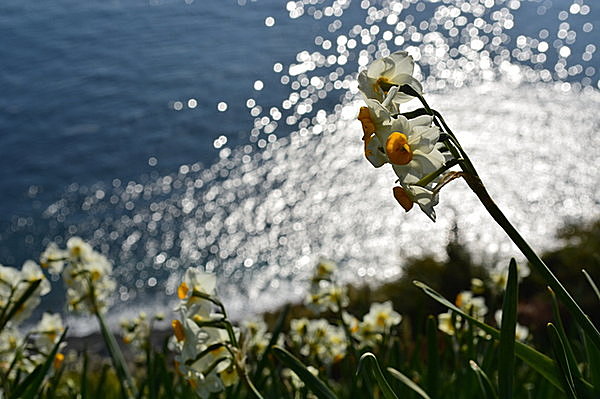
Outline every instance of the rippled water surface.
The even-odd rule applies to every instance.
[[[355,73],[375,58],[403,48],[416,58],[431,106],[439,110],[459,137],[498,203],[537,249],[555,246],[553,234],[565,221],[588,221],[599,217],[598,160],[599,100],[596,50],[599,15],[590,1],[459,1],[255,1],[77,2],[64,0],[46,4],[9,0],[0,5],[0,35],[7,45],[0,46],[0,86],[6,88],[0,96],[0,189],[1,263],[14,264],[38,254],[50,239],[58,241],[75,234],[89,240],[114,260],[119,284],[116,307],[121,310],[153,305],[166,309],[182,270],[195,264],[220,274],[220,294],[236,315],[261,310],[304,295],[304,281],[319,255],[339,261],[344,281],[380,281],[398,275],[403,259],[425,253],[442,254],[451,227],[456,223],[467,246],[491,265],[517,253],[462,182],[453,182],[442,191],[435,225],[415,209],[406,215],[392,197],[393,171],[374,170],[362,156],[360,127],[355,118],[361,100],[356,88]]]

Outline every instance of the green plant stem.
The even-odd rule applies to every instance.
[[[97,310],[95,314],[99,322],[102,335],[104,339],[112,361],[122,386],[123,390],[129,398],[136,397],[136,387],[128,370],[126,362],[123,355],[113,334],[109,329],[101,312]]]
[[[600,334],[595,326],[544,262],[539,258],[535,252],[509,221],[492,199],[478,176],[466,173],[464,177],[467,183],[496,222],[500,225],[510,238],[514,242],[538,273],[540,273],[548,284],[567,307],[580,325],[592,341],[596,347],[600,349]]]

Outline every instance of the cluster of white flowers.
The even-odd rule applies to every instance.
[[[473,291],[462,291],[457,296],[455,300],[456,306],[471,316],[483,322],[488,312],[488,308],[485,302],[485,298],[482,296],[474,296]],[[455,315],[452,311],[448,310],[447,312],[438,315],[438,326],[439,330],[449,335],[455,335],[463,326],[462,319],[459,315]],[[484,332],[479,330],[480,335],[485,336]]]
[[[108,259],[96,251],[87,243],[78,237],[72,237],[67,242],[67,248],[63,250],[59,249],[54,243],[50,244],[41,256],[40,263],[49,269],[51,273],[58,274],[62,273],[63,279],[67,288],[67,300],[69,309],[75,312],[90,313],[95,313],[103,311],[108,307],[111,295],[116,287],[116,281],[111,277],[112,266]]]
[[[254,320],[244,320],[241,325],[242,335],[244,338],[244,345],[245,353],[253,355],[257,360],[266,350],[273,335],[268,331],[267,324],[261,319]],[[277,345],[283,345],[283,336],[279,335]]]
[[[188,268],[178,289],[179,304],[175,310],[181,318],[172,320],[174,335],[172,344],[176,353],[176,360],[178,371],[193,388],[201,398],[207,398],[213,393],[222,391],[225,387],[238,383],[238,368],[243,361],[239,352],[232,341],[238,339],[238,334],[231,326],[222,313],[214,313],[216,278],[214,274],[206,273],[197,268]]]
[[[438,142],[440,135],[440,129],[433,125],[433,117],[429,115],[421,115],[410,119],[399,113],[401,104],[423,94],[421,84],[413,77],[414,61],[404,50],[374,61],[358,77],[359,88],[366,98],[367,107],[361,107],[358,118],[362,124],[365,156],[376,169],[387,163],[391,164],[399,180],[399,186],[393,188],[394,196],[403,208],[408,212],[415,202],[435,222],[434,206],[438,203],[438,191],[445,183],[445,178],[440,176],[431,177],[429,181],[421,181],[427,176],[432,176],[441,171],[443,166],[452,157],[443,153],[444,145]]]
[[[305,302],[310,306],[314,307],[317,311],[322,312],[328,310],[333,312],[337,312],[346,307],[349,302],[345,287],[335,283],[333,279],[333,275],[337,267],[335,263],[322,258],[318,263],[312,278],[308,296]]]
[[[4,309],[8,307],[13,306],[19,301],[34,284],[38,284],[34,291],[30,295],[25,302],[20,305],[11,319],[11,322],[18,323],[30,316],[32,311],[37,307],[41,300],[41,296],[47,295],[50,291],[50,284],[44,275],[41,269],[35,262],[28,260],[23,265],[21,270],[11,267],[0,265],[0,309]]]
[[[384,336],[391,332],[392,327],[400,324],[402,320],[402,316],[394,310],[391,301],[387,301],[383,303],[372,303],[369,312],[363,316],[362,322],[352,315],[346,312],[343,313],[344,322],[348,327],[352,335],[357,341],[360,347],[373,347],[382,342]]]
[[[300,354],[307,357],[312,356],[324,364],[329,365],[339,362],[345,357],[348,344],[344,331],[342,327],[331,324],[326,319],[318,319],[312,320],[305,318],[291,320],[289,336],[294,346],[298,348]]]
[[[145,354],[150,343],[150,337],[152,329],[152,322],[155,320],[164,320],[164,314],[157,314],[151,318],[144,312],[140,312],[137,316],[132,319],[123,319],[120,324],[123,334],[123,342],[131,345],[135,348],[136,360],[141,362],[145,360]]]
[[[26,335],[22,334],[18,327],[21,322],[28,318],[41,301],[41,297],[50,292],[50,284],[39,265],[29,259],[23,265],[20,271],[13,267],[0,265],[0,370],[6,373],[10,370],[10,377],[20,372],[31,373],[36,366],[44,362],[45,358],[52,350],[64,330],[60,316],[44,313],[42,318],[37,327]]]

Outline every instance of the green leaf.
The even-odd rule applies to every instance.
[[[595,397],[600,397],[600,350],[591,342],[589,340],[585,334],[582,334],[585,349],[587,357],[587,361],[588,377],[591,381],[593,385],[593,390],[595,394]]]
[[[498,395],[490,379],[487,374],[483,371],[475,361],[471,360],[469,362],[471,368],[475,373],[477,377],[479,384],[485,398],[490,398],[490,395],[494,399],[498,399]]]
[[[548,323],[548,330],[554,353],[561,372],[561,379],[565,392],[570,399],[577,399],[577,397],[575,385],[565,350],[565,348],[558,331],[552,323]]]
[[[582,272],[595,293],[598,299],[600,300],[600,291],[592,278],[585,269],[582,269]]]
[[[439,383],[439,365],[440,361],[439,357],[437,337],[437,328],[436,317],[429,315],[427,322],[427,345],[428,349],[427,380],[426,378],[428,391],[433,397],[437,397],[437,390]]]
[[[518,290],[518,277],[516,263],[514,257],[510,262],[506,289],[505,291],[502,312],[502,318],[500,334],[498,369],[499,398],[503,399],[511,399],[513,396],[513,387],[515,371],[515,333],[517,318]]]
[[[290,309],[290,305],[288,303],[283,309],[280,314],[278,318],[270,340],[268,345],[264,352],[258,361],[256,369],[253,380],[256,381],[256,385],[257,389],[260,389],[265,380],[262,372],[267,363],[268,359],[268,355],[270,352],[272,347],[275,346],[281,334],[288,314]]]
[[[387,370],[392,376],[400,381],[407,386],[423,399],[431,399],[429,395],[419,386],[407,376],[403,374],[397,370],[391,367],[388,367]]]
[[[575,356],[572,348],[566,335],[560,314],[558,301],[554,292],[549,286],[548,289],[552,299],[552,307],[554,319],[556,324],[554,325],[560,337],[564,347],[566,356],[569,363],[569,367],[571,371],[576,377],[581,378],[582,376],[579,370]]]
[[[374,378],[380,388],[385,399],[399,399],[392,390],[389,384],[385,378],[380,367],[376,357],[372,353],[368,352],[362,355],[360,359],[358,364],[357,375],[364,369],[369,373],[368,375]]]
[[[272,350],[277,357],[288,367],[294,371],[297,375],[316,396],[321,399],[336,399],[336,396],[327,385],[317,377],[312,374],[301,361],[285,349],[278,346],[273,346]]]
[[[89,362],[87,350],[85,350],[83,356],[83,370],[81,376],[81,383],[80,390],[81,398],[83,399],[87,399],[88,374],[88,360]]]
[[[99,310],[95,314],[99,322],[101,332],[111,358],[114,367],[126,397],[130,398],[137,396],[136,387],[130,374],[124,357],[114,336],[107,325],[103,315]]]
[[[545,355],[537,351],[531,347],[520,342],[515,342],[515,351],[516,355],[528,364],[556,387],[562,391],[562,385],[556,365],[554,361]],[[424,291],[429,296],[435,300],[463,317],[496,339],[500,339],[500,334],[498,330],[474,318],[460,309],[452,303],[445,299],[445,298],[422,282],[414,281],[413,283]]]

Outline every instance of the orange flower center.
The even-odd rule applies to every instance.
[[[405,134],[398,132],[393,132],[388,138],[386,142],[386,152],[391,163],[399,165],[406,165],[412,160],[413,156],[411,149],[408,143],[407,137]]]

